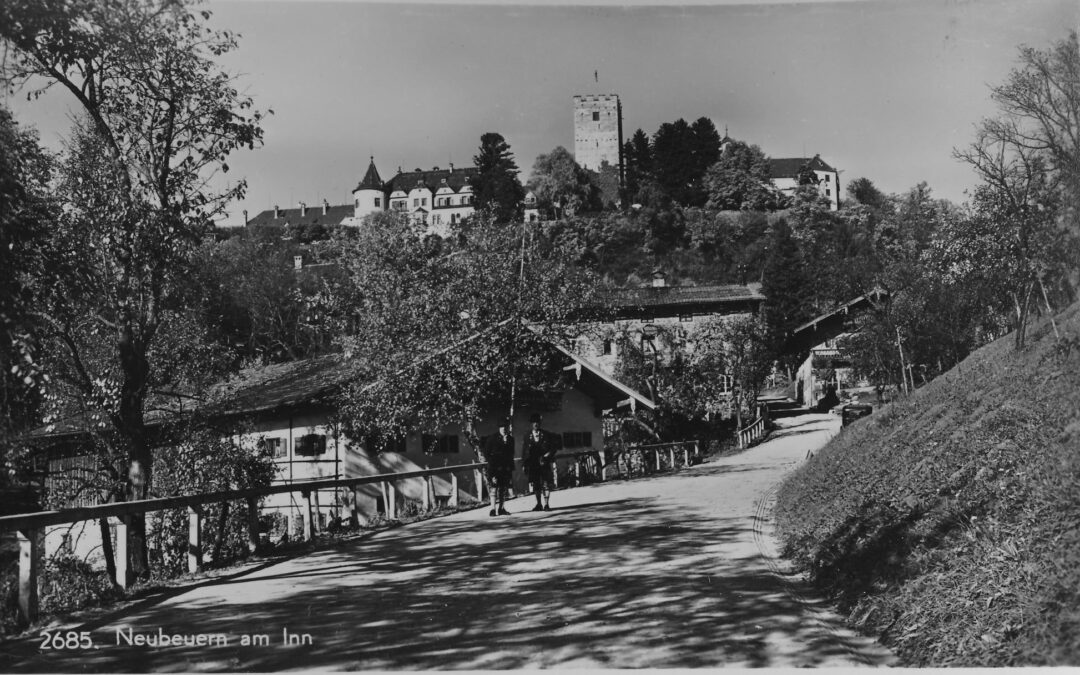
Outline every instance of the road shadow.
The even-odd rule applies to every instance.
[[[750,523],[746,518],[703,517],[701,512],[645,499],[619,499],[501,518],[427,521],[385,532],[214,583],[228,589],[228,604],[209,592],[176,598],[71,629],[91,631],[97,650],[54,650],[15,665],[15,672],[265,671],[291,669],[402,670],[579,667],[620,668],[638,667],[699,668],[728,664],[749,667],[774,665],[786,645],[798,648],[798,665],[819,666],[848,653],[854,647],[833,632],[838,627],[807,618],[799,601],[755,553],[736,545],[747,540]],[[148,634],[225,634],[228,645],[161,647],[117,645],[117,628]],[[282,631],[310,636],[311,644],[282,646]],[[268,635],[268,645],[240,646],[241,636]],[[741,557],[725,557],[719,553],[728,544]]]

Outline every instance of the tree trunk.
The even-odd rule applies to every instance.
[[[221,550],[225,539],[225,531],[227,524],[230,507],[230,502],[227,501],[222,503],[222,507],[219,516],[216,532],[215,542],[212,556],[215,566],[219,566]]]
[[[1033,286],[1032,282],[1025,282],[1022,292],[1024,297],[1016,299],[1017,313],[1018,314],[1014,345],[1016,350],[1020,350],[1024,348],[1026,341],[1026,327],[1030,312],[1030,299]]]
[[[152,453],[146,437],[143,415],[149,369],[144,345],[133,338],[131,327],[124,327],[117,342],[122,375],[122,381],[116,427],[127,444],[128,468],[127,501],[148,499],[152,477]],[[135,579],[147,579],[150,573],[147,551],[146,522],[145,514],[132,517],[128,532],[129,569]]]
[[[114,551],[109,524],[107,518],[102,518],[98,520],[102,546],[102,552],[106,565],[106,571],[109,579],[114,586],[117,584],[116,575],[116,562],[114,556]]]

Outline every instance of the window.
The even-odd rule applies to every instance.
[[[425,453],[436,454],[455,454],[459,452],[459,440],[457,435],[446,435],[436,436],[428,434],[424,434],[422,438],[423,447]]]
[[[602,342],[602,355],[611,355],[613,352],[613,341],[610,339],[604,339]]]
[[[427,207],[427,200],[426,198],[422,198],[421,201],[421,206]]]
[[[591,432],[564,432],[562,435],[563,448],[584,448],[591,447]]]
[[[401,436],[388,439],[366,436],[364,439],[364,446],[366,451],[372,454],[380,452],[394,452],[402,454],[406,453],[406,440],[405,436]]]
[[[354,208],[359,208],[359,199],[355,199],[354,202]]]
[[[285,444],[282,438],[261,438],[259,445],[262,452],[274,458],[281,458],[287,455]]]
[[[718,382],[719,388],[721,393],[731,393],[733,390],[733,378],[729,375],[719,375]]]
[[[374,206],[378,208],[381,208],[381,198],[377,197],[374,200]]]
[[[436,213],[433,217],[432,222],[436,225],[440,225],[442,221],[441,220],[441,215]]]
[[[307,434],[296,439],[295,446],[295,456],[317,456],[326,453],[326,436],[323,434]]]
[[[414,198],[413,201],[413,207],[418,207],[419,205],[420,200],[418,198]]]
[[[597,111],[593,111],[592,114],[592,120],[595,121],[599,121],[600,117],[600,113]]]

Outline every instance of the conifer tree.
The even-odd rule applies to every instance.
[[[478,210],[489,210],[497,223],[506,223],[518,221],[521,215],[521,204],[524,198],[525,192],[518,178],[519,171],[509,145],[500,133],[489,132],[482,135],[478,154],[474,158],[474,163],[480,173],[473,183],[475,205]]]

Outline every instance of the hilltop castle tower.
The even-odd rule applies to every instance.
[[[602,162],[606,161],[619,172],[619,185],[623,185],[623,163],[622,152],[623,140],[621,103],[618,95],[612,94],[574,95],[574,158],[580,166],[599,173]]]

